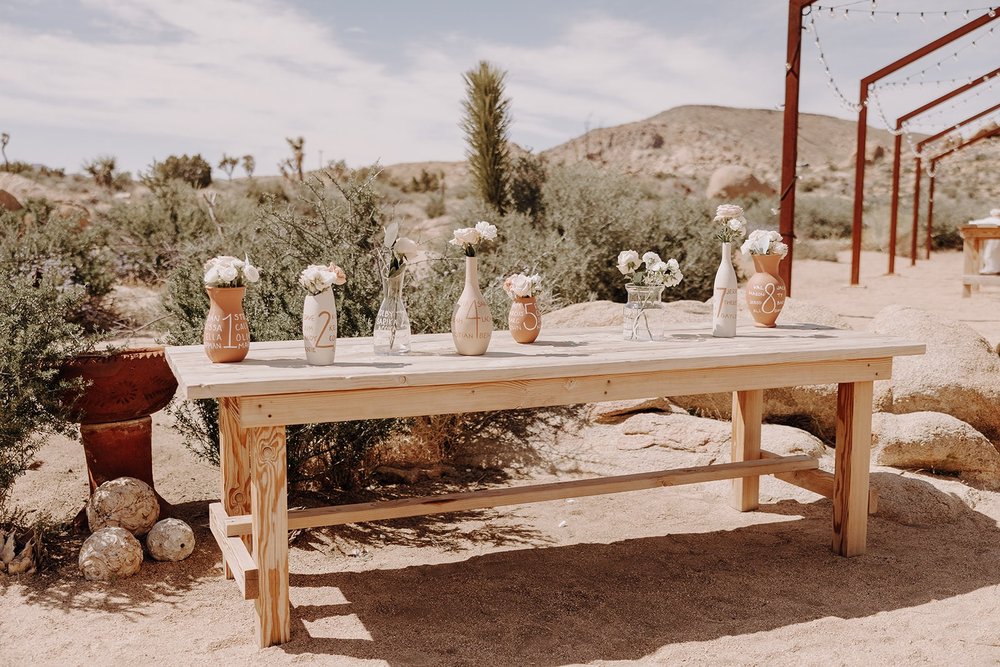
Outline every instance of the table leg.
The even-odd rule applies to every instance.
[[[288,641],[290,636],[289,584],[288,561],[288,534],[285,427],[255,427],[247,430],[252,462],[251,491],[251,521],[253,541],[253,556],[259,571],[259,593],[255,603],[258,618],[257,637],[262,648]]]
[[[760,449],[763,397],[763,390],[733,391],[732,424],[732,461],[735,462],[760,459]],[[759,476],[732,479],[731,506],[741,511],[756,510],[759,504]]]
[[[873,381],[839,384],[837,409],[834,491],[833,496],[833,534],[832,549],[841,556],[854,556],[864,554],[866,550],[869,485],[869,467],[872,440],[871,429],[873,394]]]
[[[219,457],[222,481],[221,500],[224,508],[229,515],[244,515],[250,513],[250,457],[246,439],[246,431],[240,427],[240,410],[238,398],[221,398],[219,404],[220,448]],[[227,579],[232,579],[232,573],[224,561],[223,568]],[[242,539],[249,549],[251,545],[250,537],[246,536]]]

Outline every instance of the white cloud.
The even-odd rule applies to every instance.
[[[771,106],[780,92],[781,80],[761,58],[707,46],[693,37],[670,37],[642,24],[594,15],[572,21],[546,45],[534,47],[505,43],[475,43],[458,34],[431,44],[414,42],[397,46],[406,56],[406,66],[395,69],[353,53],[337,36],[353,28],[326,24],[298,10],[263,0],[257,2],[176,0],[171,2],[141,0],[125,4],[104,0],[82,0],[90,15],[115,37],[97,42],[61,32],[40,32],[0,22],[7,62],[0,70],[0,105],[6,118],[54,127],[163,137],[155,152],[158,158],[175,151],[178,137],[200,147],[211,160],[223,151],[256,154],[261,173],[273,173],[276,161],[287,154],[284,136],[305,135],[310,153],[323,148],[325,159],[345,158],[354,165],[382,158],[385,162],[461,158],[463,147],[458,124],[463,86],[460,74],[481,58],[492,60],[510,72],[508,91],[514,99],[515,139],[543,148],[577,135],[588,118],[601,125],[629,122],[682,103],[713,103],[740,106]],[[131,170],[145,165],[125,163]]]

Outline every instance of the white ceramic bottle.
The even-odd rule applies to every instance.
[[[732,244],[725,241],[722,245],[722,255],[720,264],[714,283],[712,310],[712,335],[716,337],[735,337],[737,322],[737,277],[732,262]]]

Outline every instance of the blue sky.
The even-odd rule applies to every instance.
[[[299,0],[161,0],[0,0],[0,41],[5,56],[0,71],[0,129],[11,134],[8,157],[78,170],[82,161],[100,154],[116,154],[122,168],[134,171],[170,154],[199,152],[215,164],[223,152],[256,155],[259,173],[276,173],[276,163],[287,154],[286,136],[305,135],[309,167],[334,158],[352,164],[461,159],[464,145],[458,126],[463,88],[461,73],[486,58],[508,71],[515,142],[541,151],[592,128],[638,120],[683,103],[775,108],[782,103],[787,3],[783,0],[510,0],[500,3],[448,0]],[[878,0],[876,21],[870,19],[871,0],[835,0],[836,12],[817,12],[816,24],[832,75],[852,102],[857,96],[857,80],[914,48],[963,24],[960,9],[981,7],[977,0]],[[1000,28],[993,35],[984,30],[901,74],[926,84],[888,87],[878,95],[886,114],[893,117],[956,86],[953,80],[986,73],[1000,61]],[[802,110],[850,117],[829,86],[811,33],[805,34]],[[931,131],[1000,101],[1000,83],[980,85],[980,96],[967,95],[919,128]],[[928,9],[923,21],[917,14],[894,14]],[[871,124],[882,125],[873,108]]]

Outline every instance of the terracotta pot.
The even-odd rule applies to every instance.
[[[751,256],[754,262],[755,272],[748,281],[746,288],[746,301],[750,312],[758,327],[773,327],[783,307],[786,296],[786,286],[779,274],[780,255],[755,255]]]
[[[452,333],[456,351],[462,355],[474,356],[484,354],[488,348],[493,330],[492,315],[489,305],[481,293],[478,282],[477,257],[466,257],[466,272],[464,289],[453,311],[452,324]]]
[[[302,327],[306,361],[311,365],[330,365],[334,363],[337,338],[337,318],[335,298],[332,289],[328,288],[317,295],[307,294],[304,300],[302,319]]]
[[[243,361],[249,351],[250,333],[247,321],[244,314],[242,301],[245,293],[245,287],[233,288],[206,288],[210,299],[210,308],[206,318],[203,341],[206,354],[213,363],[227,363]]]
[[[73,420],[85,424],[124,421],[147,415],[160,410],[168,404],[177,388],[177,382],[166,361],[163,348],[154,346],[109,353],[94,353],[77,356],[64,364],[60,374],[66,380],[81,380],[87,385],[82,391],[63,397],[66,404],[72,406]]]
[[[534,343],[540,333],[541,327],[541,318],[539,314],[535,297],[514,297],[508,316],[508,323],[510,332],[514,340],[519,343],[526,344]]]
[[[152,421],[149,415],[162,409],[169,403],[177,388],[177,382],[166,361],[162,347],[149,347],[115,352],[81,355],[65,363],[60,375],[65,380],[81,380],[86,386],[80,391],[69,393],[63,398],[75,420],[81,421],[81,437],[87,466],[88,480],[91,492],[104,482],[124,476],[134,477],[146,482],[155,490],[152,474]],[[163,516],[171,506],[157,494]]]

